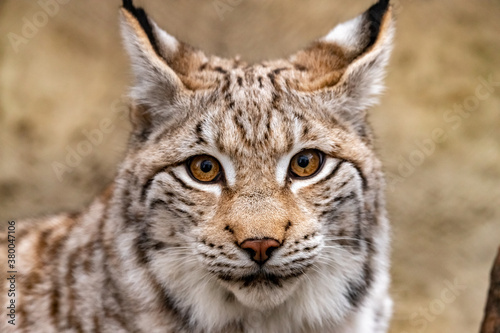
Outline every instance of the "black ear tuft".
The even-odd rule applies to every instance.
[[[130,12],[132,12],[133,11],[135,7],[134,8],[133,1],[131,0],[123,0],[123,6],[122,4],[123,8],[124,8]]]
[[[136,8],[133,3],[133,0],[123,0],[123,8],[133,15],[138,21],[142,28],[146,34],[155,52],[160,56],[158,45],[154,35],[152,27],[148,17],[143,8]]]
[[[371,47],[376,41],[379,35],[382,20],[387,11],[389,7],[390,0],[381,0],[372,6],[367,12],[369,22],[370,40],[367,48]]]

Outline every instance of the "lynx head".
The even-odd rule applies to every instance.
[[[271,309],[290,302],[300,289],[322,286],[329,303],[317,304],[318,312],[335,310],[340,318],[347,310],[361,305],[380,266],[378,256],[384,254],[387,229],[381,191],[383,184],[379,163],[373,152],[371,132],[366,120],[369,107],[373,105],[382,88],[384,69],[390,54],[393,32],[392,14],[388,1],[380,1],[359,17],[339,25],[325,36],[287,59],[248,64],[238,59],[226,59],[210,56],[176,39],[161,29],[142,9],[134,7],[130,1],[124,1],[121,16],[123,37],[132,61],[135,82],[131,90],[133,131],[127,157],[121,169],[117,190],[120,202],[126,202],[121,213],[130,229],[140,258],[160,283],[167,283],[180,307],[194,292],[185,286],[192,285],[198,294],[211,294],[211,302],[217,302],[214,289],[224,295],[224,301],[252,309]],[[184,294],[175,294],[174,288],[184,290]],[[190,305],[193,312],[203,305]],[[319,294],[314,302],[322,303]]]

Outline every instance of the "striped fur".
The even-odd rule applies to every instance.
[[[130,1],[125,1],[121,13],[124,43],[131,57],[136,81],[131,91],[133,131],[126,156],[112,185],[86,210],[79,214],[55,216],[42,221],[18,223],[18,269],[17,326],[8,325],[5,320],[6,298],[5,284],[0,291],[0,332],[193,332],[197,333],[280,332],[386,332],[391,311],[391,301],[387,293],[389,225],[385,214],[381,165],[374,153],[371,131],[366,121],[366,110],[376,102],[391,48],[393,29],[392,16],[388,1],[380,1],[359,17],[338,26],[325,37],[286,60],[268,61],[250,65],[240,61],[210,57],[168,35]],[[224,169],[221,182],[206,184],[195,181],[187,171],[186,160],[201,153],[215,157]],[[304,149],[317,149],[325,154],[324,166],[312,178],[294,179],[288,172],[291,157]],[[256,265],[240,246],[246,239],[274,238],[280,245],[264,265]]]

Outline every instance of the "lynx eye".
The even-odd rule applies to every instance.
[[[219,179],[221,172],[221,168],[220,164],[217,159],[211,156],[207,155],[198,155],[189,159],[187,165],[190,175],[196,180],[202,182],[213,182]]]
[[[311,149],[307,149],[297,154],[291,159],[290,166],[290,171],[292,175],[297,178],[303,178],[310,177],[314,175],[318,172],[321,167],[323,163],[323,153],[317,150]]]

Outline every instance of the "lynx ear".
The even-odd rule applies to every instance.
[[[307,82],[298,89],[310,91],[326,91],[331,95],[336,111],[343,113],[344,118],[352,118],[353,122],[364,119],[364,110],[377,102],[377,96],[383,89],[383,79],[385,75],[385,69],[391,53],[394,30],[394,24],[389,0],[381,0],[361,15],[334,28],[324,37],[305,50],[298,53],[290,59],[299,68],[305,68],[309,74]]]
[[[135,81],[131,91],[131,95],[135,105],[132,119],[135,124],[148,124],[158,118],[163,122],[172,115],[172,111],[167,109],[173,102],[189,92],[193,88],[189,80],[189,74],[194,68],[198,68],[205,58],[204,54],[179,41],[158,27],[156,23],[148,17],[143,9],[134,7],[132,0],[123,0],[123,6],[121,10],[121,29],[125,46],[131,58]]]

